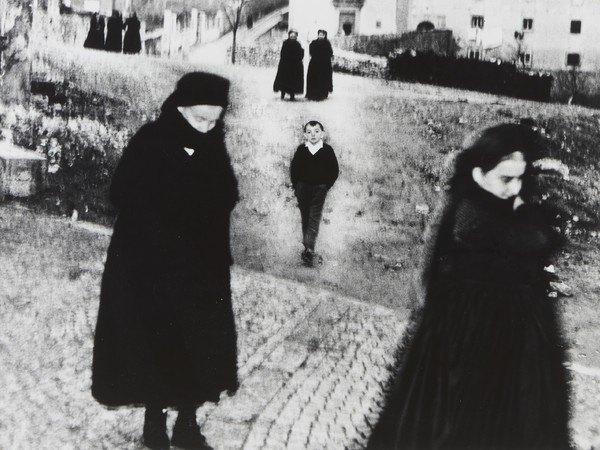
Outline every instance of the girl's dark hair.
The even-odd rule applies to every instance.
[[[448,183],[451,191],[456,193],[471,186],[474,182],[472,175],[473,168],[479,167],[485,172],[490,171],[514,152],[521,152],[527,164],[524,181],[526,181],[531,171],[531,163],[539,155],[542,143],[539,137],[530,127],[516,124],[500,124],[484,130],[478,138],[467,146],[457,155],[454,165],[454,172]],[[526,182],[523,187],[526,188]]]
[[[305,124],[303,128],[304,132],[306,132],[307,127],[310,126],[314,127],[315,126],[319,126],[322,132],[324,129],[323,125],[320,122],[315,120],[311,120]]]

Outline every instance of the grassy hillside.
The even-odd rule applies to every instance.
[[[91,218],[97,209],[96,221],[111,213],[104,204],[106,188],[124,142],[141,123],[156,116],[160,105],[181,75],[189,70],[210,70],[232,79],[231,103],[226,119],[228,145],[241,186],[242,200],[234,213],[233,239],[236,262],[243,266],[326,286],[368,301],[403,307],[410,303],[410,286],[420,251],[422,231],[437,201],[445,173],[445,161],[460,145],[465,136],[487,125],[526,118],[536,124],[548,141],[547,155],[563,160],[571,169],[568,181],[558,176],[541,178],[543,196],[565,210],[564,225],[567,232],[582,242],[593,241],[600,219],[598,158],[599,114],[591,110],[528,102],[463,91],[338,75],[334,76],[334,94],[326,102],[282,101],[271,91],[274,69],[233,66],[199,67],[191,63],[76,49],[47,48],[38,50],[34,66],[37,79],[68,80],[68,90],[76,94],[60,112],[51,106],[44,107],[53,113],[57,131],[84,119],[63,117],[76,112],[104,121],[107,138],[100,143],[101,155],[88,159],[101,165],[102,178],[86,178],[88,187],[64,203],[61,213],[70,214],[64,207],[77,208],[82,218]],[[342,173],[327,202],[318,247],[326,263],[313,271],[299,266],[300,238],[299,216],[288,180],[288,166],[293,151],[301,140],[301,125],[312,118],[324,122],[329,142],[338,154]],[[37,134],[32,132],[27,145],[35,149],[44,135],[44,121],[36,118]],[[20,120],[21,135],[27,135],[27,121]],[[77,147],[94,151],[89,139]]]
[[[570,169],[568,180],[556,175],[540,177],[540,195],[564,209],[563,226],[572,243],[556,258],[557,274],[573,288],[573,297],[558,299],[565,321],[572,362],[587,366],[600,366],[600,318],[596,310],[600,288],[600,247],[598,243],[600,114],[591,110],[526,102],[461,91],[334,74],[334,94],[326,102],[282,101],[271,90],[275,69],[240,67],[199,67],[189,63],[74,49],[49,48],[38,52],[35,67],[36,79],[60,81],[66,95],[60,108],[36,98],[37,111],[0,108],[0,129],[9,129],[22,144],[46,153],[58,142],[62,147],[60,163],[51,177],[55,187],[30,205],[69,215],[75,207],[83,218],[111,223],[114,212],[106,207],[106,186],[125,142],[141,123],[155,116],[161,103],[185,71],[204,69],[225,75],[232,80],[231,104],[226,118],[227,142],[243,196],[235,211],[232,231],[234,256],[238,266],[263,271],[372,302],[395,306],[401,319],[411,301],[411,285],[422,244],[422,232],[437,201],[449,158],[466,136],[479,128],[500,122],[528,119],[548,140],[547,155],[563,160]],[[0,227],[13,234],[3,242],[8,301],[3,303],[7,316],[27,321],[23,330],[36,330],[24,343],[11,336],[5,349],[14,348],[13,344],[65,352],[71,348],[70,342],[89,352],[89,338],[94,319],[83,306],[95,303],[107,237],[86,234],[44,216],[3,208]],[[340,161],[341,176],[328,198],[317,249],[324,255],[325,264],[310,270],[300,265],[300,219],[288,181],[289,160],[301,139],[301,125],[310,119],[321,120]],[[576,412],[579,448],[589,448],[600,440],[597,419],[597,378],[589,377],[577,393]],[[53,372],[59,386],[71,386],[65,381],[76,375],[82,387],[82,366],[69,366],[61,356],[40,368],[34,359],[29,372],[10,385],[40,386],[36,377]],[[74,431],[86,433],[93,443],[101,439],[85,424],[98,422],[94,414],[78,419],[84,400],[79,400],[66,414]],[[279,296],[290,305],[297,294],[292,290],[285,295],[274,286],[265,285],[252,294],[258,298]],[[49,415],[36,403],[34,423],[54,423],[57,409]],[[70,310],[74,298],[86,300],[77,304],[67,328],[57,315]],[[127,439],[138,431],[129,428],[124,435]],[[19,418],[28,413],[16,409]]]

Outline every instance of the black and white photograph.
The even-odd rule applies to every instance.
[[[600,450],[600,15],[598,0],[0,0],[0,450]]]

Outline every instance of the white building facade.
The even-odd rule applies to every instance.
[[[329,36],[338,35],[354,35],[359,34],[363,35],[394,34],[398,31],[398,0],[289,0],[289,27],[298,29],[301,39],[311,40],[317,37],[317,29],[323,29],[327,31]]]
[[[317,29],[326,29],[330,35],[359,34],[363,35],[398,34],[419,29],[447,29],[452,31],[460,47],[460,55],[484,59],[497,58],[507,61],[520,61],[526,67],[547,70],[560,70],[576,67],[584,71],[600,71],[600,0],[289,0],[289,25],[299,30],[301,39],[311,40],[316,37]]]

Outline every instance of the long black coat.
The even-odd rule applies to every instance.
[[[124,25],[126,29],[124,37],[123,46],[123,52],[127,54],[138,54],[141,50],[140,22],[134,15],[126,20]]]
[[[175,109],[162,113],[158,121],[145,126],[132,138],[119,163],[111,187],[110,198],[119,211],[108,253],[102,284],[93,358],[92,393],[99,402],[108,405],[145,404],[152,403],[169,406],[217,401],[222,390],[234,390],[237,386],[237,356],[236,337],[230,290],[230,266],[232,262],[229,238],[230,214],[238,198],[237,184],[224,143],[221,125],[205,135],[196,132]],[[184,148],[194,149],[193,156],[188,155]]]
[[[84,43],[84,48],[100,49],[104,49],[104,36],[105,22],[103,17],[98,18],[95,14],[90,21],[90,28],[88,34]]]
[[[84,48],[95,48],[96,43],[96,39],[98,24],[98,19],[97,15],[93,15],[90,20],[90,25],[88,33],[86,38],[84,42]]]
[[[279,65],[273,87],[274,92],[280,91],[292,94],[301,94],[304,89],[304,68],[303,64],[304,50],[299,42],[294,39],[286,39],[283,44],[281,49]]]
[[[472,188],[463,199],[451,200],[441,221],[428,282],[426,300],[421,316],[406,348],[399,348],[395,366],[398,372],[390,380],[385,407],[369,441],[368,449],[420,449],[485,449],[490,450],[541,449],[565,450],[570,448],[568,424],[569,400],[563,345],[554,304],[546,296],[547,280],[543,268],[549,253],[559,242],[542,209],[528,203],[513,211],[513,199],[503,200],[479,188]]]
[[[109,51],[118,52],[122,52],[123,34],[123,22],[120,16],[114,15],[109,17],[106,25],[107,31],[105,45],[105,50]]]
[[[312,41],[309,47],[309,52],[311,57],[308,68],[307,75],[307,80],[306,97],[310,99],[319,100],[327,98],[329,93],[333,91],[332,74],[332,63],[333,51],[329,40],[325,39],[317,39]]]

